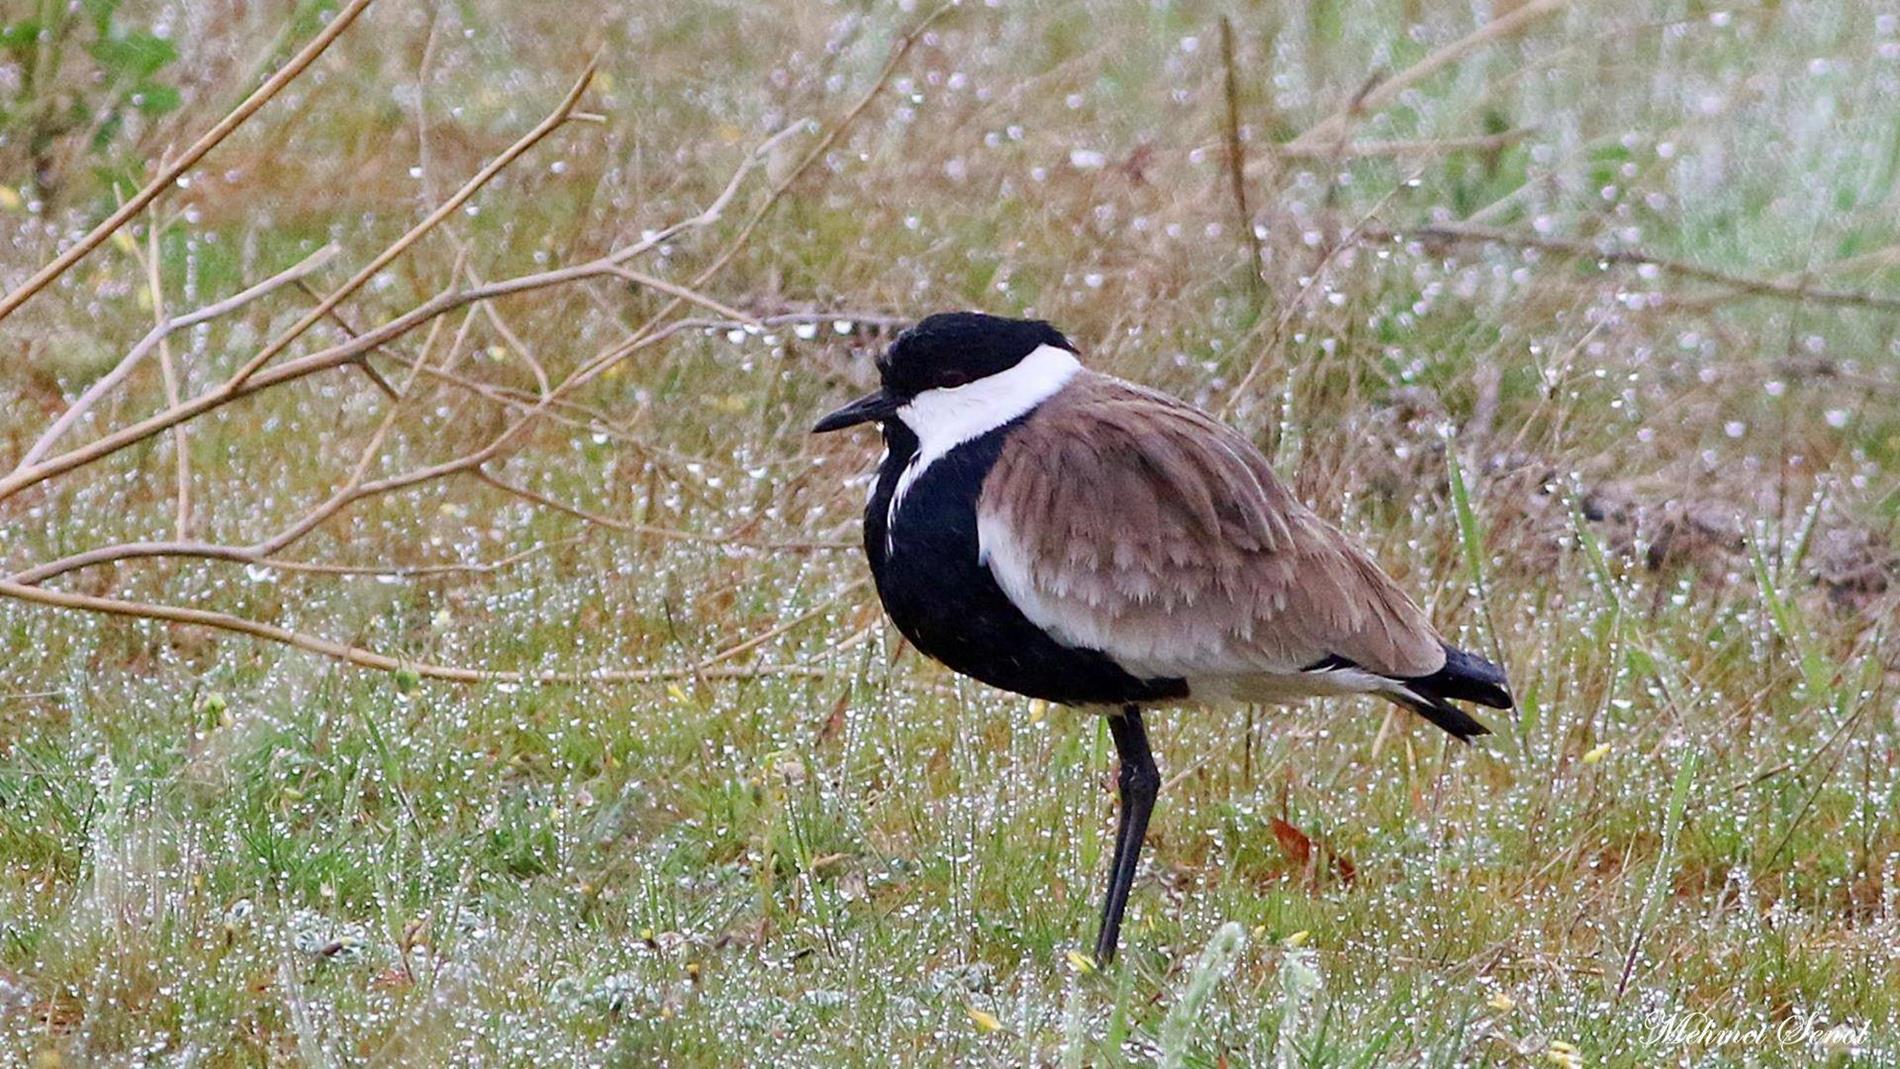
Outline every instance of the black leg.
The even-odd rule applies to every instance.
[[[1130,705],[1107,721],[1121,762],[1118,779],[1120,804],[1118,830],[1095,954],[1096,961],[1104,965],[1113,960],[1119,943],[1119,934],[1128,897],[1137,870],[1145,834],[1160,787],[1159,772],[1151,752],[1138,706]]]

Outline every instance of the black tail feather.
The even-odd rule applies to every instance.
[[[1474,737],[1491,734],[1489,728],[1466,712],[1440,699],[1428,699],[1406,692],[1385,694],[1395,703],[1416,713],[1462,742],[1468,742]]]
[[[1390,696],[1397,703],[1412,710],[1462,741],[1490,733],[1489,728],[1450,702],[1467,701],[1498,709],[1511,709],[1513,704],[1504,672],[1500,667],[1481,657],[1446,644],[1446,664],[1438,671],[1426,676],[1400,679],[1405,691]]]
[[[1380,692],[1384,697],[1416,713],[1461,741],[1492,733],[1488,727],[1450,702],[1467,701],[1499,709],[1514,708],[1505,674],[1500,667],[1479,656],[1445,644],[1445,666],[1432,674],[1416,677],[1388,677],[1402,687]],[[1308,666],[1304,671],[1319,672],[1361,667],[1352,661],[1334,653]]]
[[[1408,678],[1401,680],[1411,690],[1428,700],[1442,702],[1446,700],[1468,701],[1498,709],[1513,709],[1513,700],[1508,690],[1508,682],[1502,669],[1486,659],[1446,644],[1446,664],[1438,671],[1428,676]]]

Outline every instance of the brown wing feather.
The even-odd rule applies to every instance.
[[[1294,672],[1332,654],[1382,674],[1419,677],[1440,669],[1446,654],[1425,613],[1354,543],[1297,502],[1253,445],[1209,416],[1174,399],[1109,377],[1086,373],[1027,419],[986,479],[978,510],[985,555],[1002,585],[1036,622],[1075,644],[1103,649],[1137,670],[1184,675]]]

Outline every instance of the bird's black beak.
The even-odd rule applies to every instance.
[[[881,389],[855,401],[823,417],[812,429],[812,433],[827,433],[866,422],[884,420],[893,417],[901,403]]]

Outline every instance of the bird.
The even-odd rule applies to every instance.
[[[863,518],[863,550],[883,609],[909,644],[954,671],[1005,691],[1103,713],[1118,754],[1118,827],[1095,945],[1095,962],[1111,963],[1161,780],[1142,717],[1144,708],[1290,703],[1309,697],[1368,694],[1410,710],[1465,743],[1489,729],[1455,702],[1512,708],[1507,676],[1497,664],[1447,643],[1426,614],[1361,547],[1295,497],[1248,437],[1173,396],[1084,367],[1077,347],[1049,322],[957,311],[932,314],[900,333],[876,360],[880,388],[818,419],[813,434],[875,423],[884,442]]]

